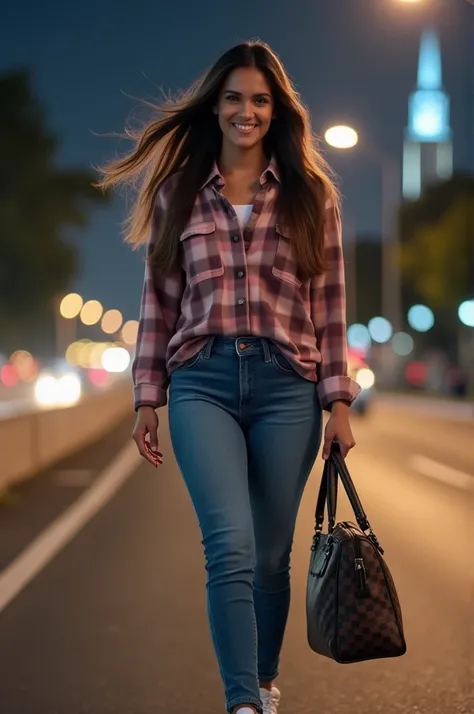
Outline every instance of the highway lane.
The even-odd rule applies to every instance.
[[[222,711],[220,683],[206,625],[203,560],[198,527],[170,449],[166,413],[162,413],[162,443],[166,461],[160,473],[143,464],[117,494],[1,614],[0,619],[0,711],[10,714],[174,714]],[[403,608],[409,653],[397,660],[341,666],[314,655],[306,646],[304,602],[307,566],[321,461],[316,464],[301,507],[293,556],[293,599],[279,685],[283,692],[282,714],[324,712],[379,714],[414,712],[430,714],[474,713],[474,547],[474,479],[472,426],[388,407],[384,402],[365,420],[353,420],[357,445],[348,462],[371,522],[386,551],[386,557],[397,584]],[[0,564],[5,568],[30,539],[94,484],[98,473],[122,447],[131,427],[126,422],[107,439],[75,457],[57,470],[21,488],[15,499],[0,510]],[[466,474],[473,481],[460,488],[419,473],[413,467],[416,454]],[[346,498],[341,498],[340,518],[351,516]],[[65,486],[64,473],[84,475]]]

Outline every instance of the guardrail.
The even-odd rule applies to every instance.
[[[129,379],[115,384],[107,390],[97,392],[84,396],[75,406],[33,411],[0,421],[0,493],[10,484],[26,479],[103,436],[129,412],[133,414],[132,395]]]

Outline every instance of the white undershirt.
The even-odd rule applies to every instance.
[[[237,215],[239,222],[241,228],[243,229],[247,223],[249,219],[252,212],[253,204],[249,204],[245,205],[232,205]]]

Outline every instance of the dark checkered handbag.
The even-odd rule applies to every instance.
[[[340,663],[351,663],[380,658],[396,657],[405,654],[406,649],[400,604],[392,577],[383,556],[383,551],[369,523],[338,446],[335,445],[325,465],[317,503],[315,534],[313,539],[307,585],[306,613],[308,642],[312,650]],[[340,477],[354,511],[358,526],[350,522],[335,523],[336,514],[338,477]],[[328,513],[328,534],[322,534],[326,501]]]

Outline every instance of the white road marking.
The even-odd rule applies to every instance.
[[[466,490],[474,489],[474,475],[469,474],[442,464],[422,455],[412,455],[410,459],[410,465],[414,470],[423,475],[455,487]]]
[[[76,535],[91,518],[111,499],[121,486],[133,473],[139,465],[141,458],[133,442],[126,446],[106,468],[91,487],[75,501],[73,505],[69,508],[39,535],[0,575],[0,613],[25,587]]]

